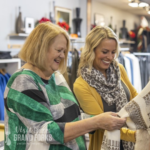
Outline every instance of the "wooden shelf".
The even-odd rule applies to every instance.
[[[0,63],[14,63],[15,62],[19,63],[20,61],[20,59],[19,58],[15,58],[13,59],[0,59]]]
[[[25,37],[25,38],[29,36],[29,34],[23,33],[15,34],[17,33],[13,33],[8,35],[10,37],[19,37],[17,38],[21,37]],[[120,39],[119,42],[119,44],[133,44],[136,42],[132,41],[123,39]],[[70,37],[71,42],[72,41],[76,40],[77,41],[85,41],[85,38],[76,38]]]
[[[14,33],[13,34],[9,34],[8,37],[13,38],[18,38],[22,37],[23,38],[24,37],[25,38],[29,36],[29,34],[21,33],[18,34]]]
[[[29,34],[21,33],[17,34],[15,33],[11,33],[13,34],[9,34],[8,37],[13,38],[19,38],[24,37],[25,38],[29,36]],[[77,40],[78,41],[82,41],[86,39],[82,38],[77,38],[69,37],[71,41]]]

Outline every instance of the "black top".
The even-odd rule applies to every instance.
[[[104,110],[104,112],[113,111],[111,112],[116,112],[116,105],[114,104],[110,106],[108,106],[108,105],[103,99],[102,97],[103,104]],[[125,92],[128,102],[130,101],[130,93],[128,89],[125,84],[121,81],[121,83]],[[120,150],[124,150],[122,142],[122,140],[120,140]]]
[[[46,80],[42,78],[41,78],[44,83],[47,84],[48,84],[48,81],[50,80]]]
[[[102,99],[104,110],[104,112],[109,112],[107,111],[116,112],[116,105],[114,104],[110,106],[108,106],[107,102],[103,100],[103,97]],[[125,92],[125,93],[127,97],[128,103],[130,100],[130,93],[128,89],[125,84],[121,81],[121,83]]]

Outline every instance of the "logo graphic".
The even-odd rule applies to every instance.
[[[11,142],[9,138],[9,134],[11,133],[8,127],[9,126],[5,127],[5,131],[6,139],[5,141],[6,145],[10,146],[11,144]]]

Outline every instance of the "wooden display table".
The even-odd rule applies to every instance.
[[[4,124],[1,124],[0,122],[0,141],[4,141]]]

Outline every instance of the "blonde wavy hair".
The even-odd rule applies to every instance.
[[[57,25],[53,24],[49,22],[45,22],[47,23],[42,23],[37,26],[30,34],[26,40],[19,54],[19,56],[22,60],[35,66],[42,70],[47,70],[45,63],[46,59],[46,56],[50,46],[53,42],[56,36],[60,35],[58,34],[63,34],[65,37],[67,41],[67,48],[65,53],[65,57],[61,62],[59,67],[59,71],[63,74],[66,70],[67,62],[67,57],[69,49],[70,40],[69,39],[68,33],[63,29]]]
[[[86,37],[85,46],[83,47],[80,59],[80,61],[78,69],[78,76],[82,75],[81,74],[81,69],[84,67],[88,67],[91,71],[93,64],[93,62],[95,58],[95,54],[94,51],[95,49],[102,41],[103,40],[107,38],[108,39],[113,39],[115,40],[117,44],[117,48],[116,52],[115,59],[118,57],[119,53],[119,45],[117,37],[113,30],[108,27],[96,26],[96,27],[92,29]],[[114,59],[115,64],[117,64],[117,63]]]

